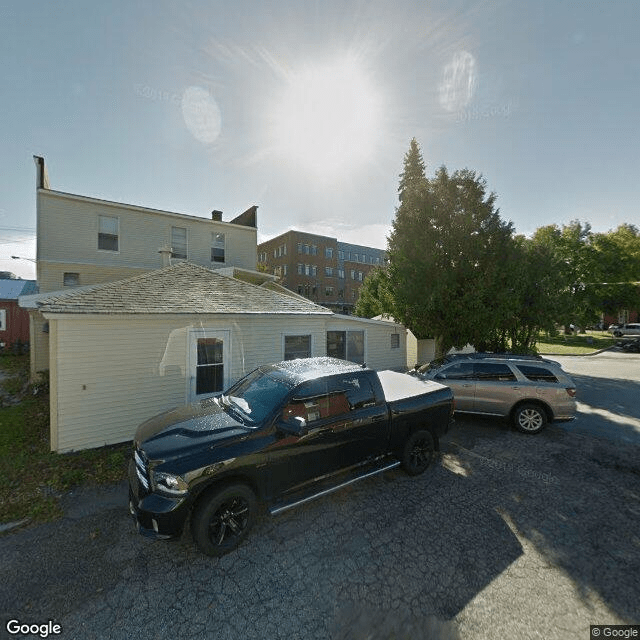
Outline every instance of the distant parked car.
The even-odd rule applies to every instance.
[[[620,341],[616,344],[624,351],[634,353],[640,353],[640,337],[638,337],[630,340]]]
[[[540,432],[548,422],[570,420],[575,417],[576,405],[575,401],[576,385],[557,362],[536,356],[529,356],[486,354],[469,354],[465,356],[448,356],[417,369],[411,374],[424,380],[433,380],[449,386],[453,391],[456,411],[460,413],[470,413],[508,417],[520,432],[531,434]]]
[[[609,327],[609,331],[616,337],[620,337],[624,335],[640,335],[640,323],[628,323],[624,324],[618,325],[613,325]]]

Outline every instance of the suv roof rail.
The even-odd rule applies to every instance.
[[[544,358],[537,354],[517,354],[506,352],[495,353],[489,352],[473,352],[469,353],[461,353],[449,354],[445,357],[464,357],[472,359],[483,359],[487,358],[508,359],[543,360]]]

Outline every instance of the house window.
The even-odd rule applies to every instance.
[[[391,334],[391,349],[398,349],[400,346],[400,335],[398,334]]]
[[[342,279],[346,278],[345,277],[345,273],[344,269],[338,269],[338,277]]]
[[[99,215],[98,250],[115,251],[119,251],[119,219],[116,217]]]
[[[330,286],[327,286],[325,289],[325,295],[328,296],[333,296],[334,290],[334,288]]]
[[[329,247],[326,247],[325,250],[325,257],[331,259],[333,256],[333,248]]]
[[[284,360],[288,360],[311,357],[311,335],[288,335],[284,337]]]
[[[79,286],[79,273],[73,272],[64,272],[63,277],[63,286]]]
[[[311,276],[311,265],[306,264],[305,267],[305,275],[309,276],[310,274]]]
[[[317,255],[317,246],[315,245],[311,245],[311,255]]]
[[[303,252],[303,247],[302,243],[297,243],[297,250],[298,254],[302,254]]]
[[[211,258],[211,262],[225,263],[225,234],[221,233],[212,233]],[[186,244],[185,247],[186,250]]]
[[[355,270],[351,270],[350,273],[351,279],[355,280],[356,278],[356,274]]]
[[[345,257],[345,254],[343,250],[338,250],[338,260],[339,260],[343,261]]]
[[[224,376],[223,353],[223,341],[216,338],[197,338],[196,388],[196,395],[215,392],[223,389]]]
[[[304,265],[300,263],[298,263],[297,266],[297,271],[298,275],[302,275],[304,272]]]
[[[364,331],[327,331],[327,356],[347,360],[361,364],[364,364]]]
[[[187,259],[187,232],[186,228],[176,227],[171,227],[171,241],[172,253],[170,257],[180,259]]]
[[[6,310],[4,309],[0,309],[0,331],[6,331],[7,329]]]
[[[362,282],[363,280],[363,272],[358,272],[358,280]]]
[[[325,276],[332,277],[333,275],[333,268],[329,266],[325,266]]]

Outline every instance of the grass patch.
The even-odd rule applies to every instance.
[[[24,356],[3,356],[0,360],[0,366],[6,373],[12,366],[26,388],[26,392],[18,404],[0,408],[0,524],[27,518],[31,522],[43,522],[55,519],[61,515],[59,498],[64,492],[76,487],[115,483],[125,479],[131,445],[126,444],[66,454],[50,453],[49,436],[49,400],[46,383],[25,386],[24,363],[9,362],[10,358],[24,358]],[[28,355],[25,366],[28,372]]]
[[[541,334],[536,345],[538,353],[543,354],[574,355],[584,355],[592,353],[599,350],[608,348],[616,344],[617,339],[611,336],[608,332],[596,331],[588,331],[583,334],[568,335],[560,334],[556,336],[550,336],[546,334]]]

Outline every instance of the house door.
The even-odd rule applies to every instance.
[[[190,332],[190,348],[189,352],[190,372],[190,381],[188,393],[188,401],[191,402],[212,396],[224,390],[229,384],[230,356],[230,332],[217,330],[195,330]]]

